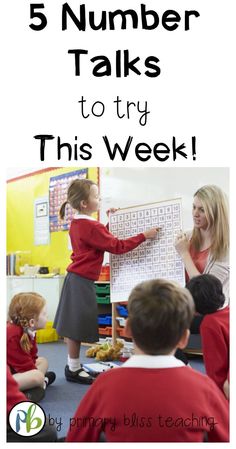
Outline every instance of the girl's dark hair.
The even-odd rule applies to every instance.
[[[129,324],[134,341],[143,352],[150,355],[167,354],[171,352],[177,345],[183,335],[185,330],[190,328],[194,313],[194,303],[189,291],[172,282],[159,279],[143,282],[135,287],[130,294],[128,302]]]
[[[203,274],[198,276],[194,277],[187,283],[186,287],[192,295],[195,303],[196,311],[201,314],[204,315],[216,312],[219,309],[223,306],[225,301],[225,297],[222,290],[222,285],[220,280],[213,275],[209,274]]]
[[[70,185],[68,189],[67,196],[67,201],[66,201],[62,204],[60,208],[59,215],[61,219],[64,219],[66,206],[68,204],[74,209],[79,211],[81,207],[81,201],[87,201],[90,193],[90,189],[92,185],[97,185],[93,181],[86,179],[75,179]]]

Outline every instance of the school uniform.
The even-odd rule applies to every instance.
[[[143,233],[125,240],[120,240],[115,237],[109,232],[108,228],[90,216],[77,214],[72,221],[69,233],[73,251],[71,257],[72,262],[67,269],[68,273],[65,279],[58,308],[55,316],[54,325],[59,335],[70,338],[77,341],[90,342],[94,342],[98,340],[97,308],[95,287],[94,283],[99,277],[103,261],[105,251],[115,254],[122,254],[134,249],[146,239]]]
[[[100,434],[104,433],[107,442],[202,442],[207,431],[209,442],[227,442],[229,438],[228,429],[228,402],[222,393],[211,379],[187,366],[173,356],[159,356],[137,355],[132,357],[121,367],[113,369],[99,376],[90,388],[82,400],[71,423],[66,442],[94,442],[99,440]]]
[[[229,366],[229,307],[218,310],[217,312],[205,315],[200,326],[200,332],[202,340],[203,356],[207,375],[213,379],[220,389],[223,389],[223,385],[228,376]]]
[[[32,333],[30,337],[30,341],[32,345],[32,347],[29,353],[25,352],[22,348],[20,344],[20,340],[23,334],[23,330],[21,326],[8,322],[7,325],[7,363],[12,373],[22,373],[30,370],[37,369],[36,365],[36,361],[38,357],[38,352],[35,335]]]
[[[213,259],[209,248],[202,251],[197,251],[191,244],[191,232],[188,231],[186,234],[190,242],[190,255],[196,267],[200,274],[211,274],[218,278],[222,284],[223,292],[225,296],[225,300],[224,304],[221,309],[223,309],[229,305],[229,261],[228,254],[222,261],[216,261]],[[196,315],[193,319],[190,330],[191,334],[200,334],[200,327],[203,317],[202,315]],[[189,277],[186,271],[186,284],[189,280]]]
[[[17,383],[13,377],[10,370],[10,369],[8,365],[6,369],[7,381],[7,415],[8,415],[12,408],[17,404],[24,401],[28,401],[28,400],[24,393],[19,390],[19,387]]]

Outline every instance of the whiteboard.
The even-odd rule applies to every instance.
[[[160,278],[175,281],[184,287],[185,283],[185,276],[184,267],[181,259],[174,247],[174,243],[176,236],[182,228],[182,209],[181,198],[171,200],[131,207],[125,209],[121,209],[110,215],[109,228],[112,234],[121,239],[126,239],[133,236],[155,227],[160,229],[156,238],[147,240],[133,250],[125,254],[110,254],[111,279],[111,302],[118,302],[127,301],[132,288],[142,281]]]
[[[106,211],[111,207],[118,207],[122,208],[131,206],[138,204],[152,203],[164,200],[168,198],[182,198],[183,216],[183,229],[188,230],[193,228],[192,211],[193,195],[202,186],[208,184],[214,184],[218,186],[228,195],[229,193],[229,168],[225,167],[178,167],[174,168],[170,167],[148,167],[144,168],[126,167],[109,167],[105,168],[100,168],[100,185],[101,203],[100,218],[101,222],[106,223],[107,221]]]
[[[193,195],[202,186],[208,184],[214,184],[218,186],[228,195],[229,193],[229,168],[225,167],[178,167],[174,168],[170,167],[149,167],[139,168],[126,166],[128,167],[104,167],[99,169],[100,175],[100,180],[99,185],[101,198],[100,221],[106,225],[107,219],[106,211],[111,207],[120,208],[124,208],[139,204],[152,203],[164,200],[168,198],[182,198],[182,207],[183,229],[185,231],[193,229],[192,211]],[[109,263],[109,255],[105,252],[104,264]]]

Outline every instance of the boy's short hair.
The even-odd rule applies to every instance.
[[[202,274],[191,279],[186,286],[186,287],[190,292],[192,294],[197,312],[203,315],[213,313],[223,306],[225,301],[225,298],[220,280],[213,275],[209,274]]]
[[[194,302],[188,290],[177,285],[176,283],[159,279],[160,280],[154,280],[142,282],[133,289],[129,297],[128,304],[129,321],[133,339],[136,344],[144,353],[152,355],[167,354],[171,352],[177,345],[185,330],[189,328],[194,314]]]

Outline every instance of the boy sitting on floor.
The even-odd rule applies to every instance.
[[[202,442],[207,432],[209,441],[228,441],[228,403],[224,395],[210,378],[196,371],[185,365],[173,355],[177,347],[184,348],[187,344],[189,333],[189,328],[194,312],[194,305],[192,297],[186,289],[179,287],[174,283],[162,280],[154,280],[141,283],[133,289],[130,295],[128,305],[127,335],[132,336],[135,348],[135,354],[121,367],[113,369],[99,376],[90,388],[81,402],[74,417],[70,421],[70,427],[66,440],[70,442],[81,441],[99,441],[100,435],[105,434],[106,441],[111,442]]]
[[[222,391],[225,383],[228,383],[229,361],[229,306],[222,308],[225,302],[225,298],[222,289],[222,285],[218,278],[209,274],[204,274],[193,278],[187,283],[187,287],[194,299],[196,311],[200,314],[204,316],[200,326],[200,332],[202,341],[203,357],[207,375],[212,378]]]

